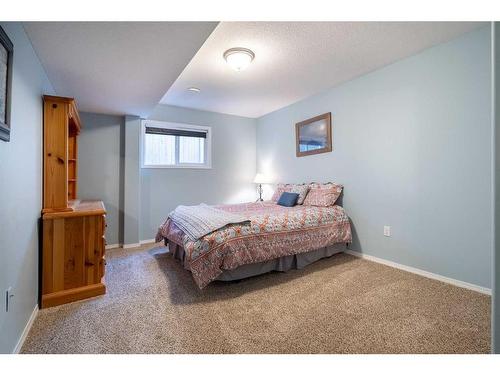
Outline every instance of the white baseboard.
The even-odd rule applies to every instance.
[[[35,305],[35,307],[23,331],[12,353],[15,354],[19,354],[25,341],[32,326],[37,316],[39,310],[38,305]]]
[[[106,250],[111,249],[118,248],[122,245],[118,244],[108,244],[110,245],[106,245],[105,248]]]
[[[122,245],[122,248],[125,249],[131,248],[138,247],[145,244],[154,243],[155,241],[155,239],[148,239],[146,240],[142,240],[138,243],[126,244]]]
[[[132,248],[137,247],[141,246],[140,245],[140,243],[133,243],[131,244],[123,244],[122,247],[124,249]]]
[[[345,250],[346,253],[354,256],[385,265],[419,275],[425,277],[447,283],[456,286],[475,291],[483,294],[490,295],[492,293],[491,289],[480,286],[451,278],[436,274],[416,268],[409,266],[404,265],[376,257],[351,250]]]

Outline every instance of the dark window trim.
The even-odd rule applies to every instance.
[[[174,136],[195,137],[198,138],[207,138],[207,134],[206,132],[187,130],[176,129],[170,128],[162,128],[156,127],[146,126],[146,134],[171,135]]]
[[[8,52],[7,71],[6,101],[5,106],[5,119],[0,119],[0,139],[8,142],[10,141],[11,125],[11,107],[12,83],[13,51],[13,45],[10,39],[1,26],[0,27],[0,42],[7,51]]]

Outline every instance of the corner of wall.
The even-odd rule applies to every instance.
[[[140,241],[140,193],[141,188],[140,177],[140,142],[141,120],[139,116],[134,116],[126,115],[124,129],[124,160],[123,209],[124,214],[123,223],[123,244],[138,244]]]

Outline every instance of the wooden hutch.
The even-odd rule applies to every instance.
[[[105,208],[102,201],[81,201],[77,199],[77,139],[81,126],[78,110],[74,99],[54,96],[44,96],[43,133],[43,201],[42,218],[43,232],[41,264],[42,273],[41,280],[41,307],[45,308],[99,295],[105,293],[104,275],[105,257]]]

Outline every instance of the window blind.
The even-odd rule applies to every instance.
[[[146,126],[146,134],[170,135],[175,136],[191,137],[198,138],[205,138],[207,137],[207,133],[202,131],[184,130],[176,129],[162,128]]]

